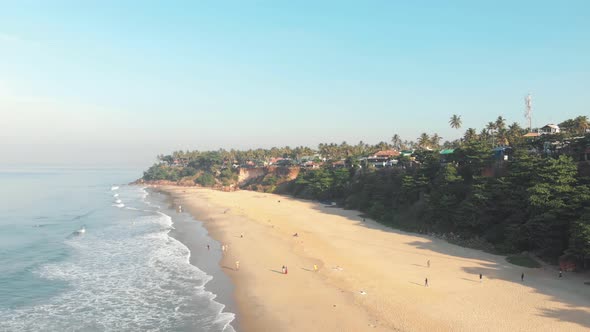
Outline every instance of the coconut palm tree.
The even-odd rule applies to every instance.
[[[399,151],[401,150],[402,140],[398,134],[394,134],[391,140],[392,144],[395,149]]]
[[[431,143],[429,135],[426,133],[422,133],[418,139],[417,138],[419,148],[425,149],[429,147]]]
[[[387,143],[382,141],[380,142],[374,146],[375,148],[376,149],[380,151],[387,150],[389,150],[391,146]]]
[[[495,129],[501,130],[505,128],[506,124],[506,119],[499,115],[494,124],[495,124]]]
[[[526,133],[526,130],[521,127],[517,122],[513,122],[508,128],[507,133],[507,137],[510,145],[514,146],[515,145],[520,141],[522,140],[522,136]]]
[[[488,124],[487,124],[485,129],[490,133],[491,133],[497,129],[495,122],[488,122]]]
[[[574,119],[574,127],[576,132],[583,135],[590,126],[590,124],[587,116],[579,116]]]
[[[500,145],[504,146],[508,145],[508,132],[507,130],[502,128],[498,130],[496,136],[498,145]]]
[[[436,133],[432,135],[430,139],[430,147],[434,148],[438,148],[440,145],[440,141],[443,139]]]
[[[476,129],[472,128],[468,128],[465,133],[464,136],[464,140],[467,141],[471,141],[477,139],[478,135],[477,134]]]
[[[402,150],[413,149],[416,145],[416,143],[414,141],[404,140],[402,144]]]
[[[450,118],[449,123],[452,129],[453,128],[458,129],[461,127],[462,123],[461,116],[455,114]]]

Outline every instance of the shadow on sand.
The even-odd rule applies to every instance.
[[[350,216],[350,210],[332,207],[326,208],[320,203],[315,202],[313,209],[325,214],[341,216],[356,223],[359,227],[363,227],[382,232],[416,237],[422,239],[414,241],[407,242],[406,245],[440,254],[440,255],[425,252],[424,256],[429,258],[436,259],[436,263],[444,264],[446,260],[463,261],[473,264],[475,259],[480,267],[462,267],[464,272],[475,277],[482,273],[486,279],[494,279],[521,284],[520,276],[523,271],[526,275],[524,283],[535,292],[548,296],[553,301],[565,304],[567,309],[539,309],[539,315],[560,321],[574,323],[586,328],[590,328],[590,316],[583,310],[576,308],[587,308],[590,303],[590,288],[583,283],[585,275],[572,273],[567,285],[559,285],[565,280],[551,279],[550,273],[537,269],[532,269],[518,266],[508,263],[503,256],[486,253],[480,250],[466,248],[451,244],[446,241],[428,236],[423,234],[407,232],[395,229],[372,220],[358,212],[355,216]],[[464,280],[477,283],[476,279],[460,278]],[[423,284],[409,281],[411,283],[423,287]],[[420,267],[426,267],[425,265],[411,264]],[[549,265],[546,269],[553,269]]]

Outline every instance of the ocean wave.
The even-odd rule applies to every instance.
[[[90,211],[89,211],[85,213],[78,215],[72,218],[71,220],[79,220],[85,218],[89,216],[95,212],[96,211],[92,210]]]
[[[111,191],[115,191],[119,189],[119,186],[112,186],[111,189]]]
[[[101,230],[97,229],[82,238],[76,237],[65,240],[65,244],[73,250],[69,260],[42,266],[35,272],[42,278],[67,282],[71,289],[53,298],[50,303],[7,311],[0,311],[0,330],[70,330],[73,325],[79,330],[122,331],[147,330],[192,330],[195,326],[208,331],[234,331],[230,324],[235,314],[223,312],[224,305],[214,301],[216,295],[206,290],[205,286],[213,277],[189,263],[190,251],[186,246],[168,235],[172,220],[170,216],[160,212],[149,216],[136,216],[134,227],[126,220]]]
[[[56,223],[46,223],[44,224],[36,224],[31,227],[37,228],[41,228],[44,227],[53,226],[60,225]]]

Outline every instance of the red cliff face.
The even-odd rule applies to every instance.
[[[222,186],[218,178],[217,183],[213,188],[225,191],[239,190],[239,188],[243,188],[255,190],[258,188],[261,190],[267,190],[289,181],[296,179],[300,171],[300,167],[289,167],[267,166],[268,167],[246,168],[240,168],[237,183],[226,186]],[[198,186],[194,181],[194,177],[188,177],[175,181],[162,180],[146,181],[140,179],[131,184],[156,185],[154,186],[169,185],[182,186],[189,187]]]
[[[239,171],[238,181],[238,185],[241,185],[248,182],[265,176],[266,174],[264,168],[240,168]]]
[[[239,171],[238,185],[241,186],[247,184],[256,184],[263,181],[264,178],[268,176],[274,176],[280,179],[280,182],[290,181],[294,180],[298,176],[300,169],[299,167],[289,167],[267,166],[268,167],[248,168],[241,168]]]
[[[194,182],[193,180],[185,179],[179,180],[181,181],[159,180],[152,180],[148,181],[141,179],[137,180],[129,184],[138,185],[159,186],[179,186],[190,187],[197,186]]]

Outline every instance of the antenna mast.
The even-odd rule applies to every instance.
[[[530,92],[525,98],[525,117],[528,121],[529,131],[530,133],[532,130],[532,98]]]

